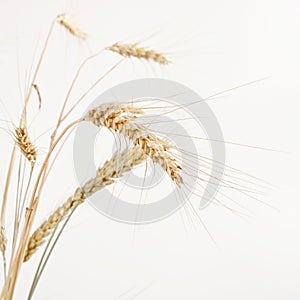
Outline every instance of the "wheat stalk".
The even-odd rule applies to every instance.
[[[91,122],[98,127],[103,126],[114,131],[119,133],[133,141],[135,145],[139,145],[143,152],[155,162],[159,164],[167,173],[173,181],[178,185],[183,184],[183,179],[181,175],[181,171],[182,169],[176,158],[172,154],[171,149],[175,147],[167,141],[164,140],[151,133],[150,129],[134,121],[144,112],[141,108],[135,107],[131,104],[105,103],[89,111],[84,118],[85,121]]]
[[[140,59],[151,60],[158,63],[162,65],[165,65],[170,63],[170,61],[164,54],[153,49],[150,49],[139,46],[137,43],[132,43],[126,44],[119,42],[116,43],[108,47],[106,47],[106,51],[107,50],[117,53],[122,56],[127,57],[135,57]]]
[[[81,187],[76,189],[75,193],[64,203],[60,206],[37,228],[29,239],[25,256],[23,261],[27,261],[38,248],[45,242],[47,237],[51,234],[61,220],[65,218],[79,205],[96,192],[108,185],[114,183],[116,179],[121,177],[125,173],[129,171],[134,167],[143,162],[146,158],[145,153],[137,146],[132,148],[128,148],[121,153],[117,151],[110,160],[104,163],[103,167],[99,168],[95,177],[89,180]]]
[[[82,40],[86,40],[88,36],[86,32],[77,24],[72,16],[66,13],[61,13],[63,14],[58,15],[56,21],[57,19],[57,22],[67,29],[72,35]]]
[[[16,142],[19,148],[27,160],[31,163],[32,167],[35,165],[37,154],[35,147],[31,141],[29,137],[28,132],[25,126],[22,126],[15,129],[15,134]]]

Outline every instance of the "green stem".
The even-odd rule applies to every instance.
[[[49,248],[54,237],[57,229],[60,222],[59,221],[57,225],[55,228],[50,238],[47,243],[46,247],[41,258],[34,277],[28,296],[27,300],[31,300],[34,293],[37,285],[45,268],[48,261],[54,249],[54,248],[58,241],[63,231],[70,219],[77,207],[77,205],[71,212],[65,221],[61,228],[52,245],[50,249]],[[48,248],[49,252],[47,253]]]

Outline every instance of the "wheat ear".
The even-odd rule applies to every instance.
[[[103,126],[120,133],[131,140],[135,145],[139,145],[143,152],[155,162],[159,164],[168,174],[174,183],[180,185],[184,182],[181,173],[182,169],[179,163],[170,150],[175,147],[167,141],[164,140],[151,133],[149,128],[135,122],[135,119],[139,117],[143,112],[142,108],[135,107],[131,104],[105,103],[89,111],[83,120],[91,122],[98,127]]]
[[[0,250],[3,257],[4,262],[6,258],[5,257],[5,253],[7,244],[7,240],[4,227],[2,225],[0,228]]]
[[[15,129],[15,134],[16,142],[19,148],[27,160],[31,163],[32,167],[33,167],[36,161],[37,155],[37,153],[35,147],[31,141],[28,134],[26,127],[22,126]]]
[[[118,42],[108,47],[106,47],[106,51],[107,50],[117,53],[122,56],[127,57],[135,57],[140,59],[151,60],[160,64],[163,65],[169,64],[170,62],[164,54],[156,51],[154,49],[150,49],[139,46],[137,43],[131,44],[126,44]]]
[[[77,24],[72,16],[66,13],[61,13],[63,14],[58,15],[56,21],[57,19],[57,22],[67,29],[72,35],[80,39],[85,40],[86,40],[88,36],[86,32]]]
[[[76,189],[75,193],[64,203],[51,214],[46,221],[41,224],[35,231],[30,238],[27,246],[27,250],[23,261],[27,261],[38,248],[45,242],[47,237],[51,234],[61,220],[65,218],[79,205],[96,192],[108,185],[114,183],[116,179],[122,177],[124,173],[129,171],[146,159],[145,153],[137,146],[132,148],[128,148],[121,153],[119,152],[115,153],[112,158],[104,163],[103,167],[99,168],[95,177],[89,180],[81,187]]]

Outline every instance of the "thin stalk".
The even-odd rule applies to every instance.
[[[29,190],[31,181],[32,180],[33,168],[31,168],[28,181],[26,189],[21,206],[19,213],[19,221],[24,211],[24,209],[25,205]]]
[[[19,229],[22,213],[23,215],[24,208],[26,201],[26,200],[28,193],[31,181],[33,172],[33,168],[31,168],[28,181],[27,184],[24,196],[21,204],[20,205],[18,216],[18,220],[16,233],[16,239],[18,235],[19,233]],[[15,253],[17,242],[16,244],[17,239],[13,241],[13,243],[11,253],[10,266],[10,268],[13,260],[13,257]],[[26,164],[26,161],[25,162]]]
[[[61,144],[58,150],[57,151],[57,152],[51,162],[50,167],[49,165],[45,176],[45,180],[47,179],[55,163],[58,158],[58,157],[69,137],[75,128],[73,128],[68,134],[64,141]]]
[[[35,82],[42,63],[44,57],[47,49],[51,34],[52,34],[55,23],[55,21],[53,21],[51,25],[45,42],[35,70],[34,74],[32,78],[31,83],[29,87],[29,90],[27,94],[25,99],[24,106],[21,118],[21,125],[25,125],[27,116],[26,117],[27,112],[27,108],[28,102],[30,98],[34,85]]]
[[[5,216],[7,201],[9,188],[10,186],[12,173],[15,160],[17,146],[15,143],[11,154],[11,156],[8,171],[6,178],[6,180],[3,197],[1,210],[0,221],[1,234],[3,234],[3,242],[4,242],[6,238],[5,233]],[[5,247],[2,249],[4,250],[2,254],[3,260],[3,266],[4,272],[6,275],[6,262]]]
[[[58,227],[59,223],[58,223],[53,232],[50,238],[47,243],[46,247],[41,258],[32,283],[27,300],[31,300],[34,293],[37,285],[45,268],[48,261],[54,249],[54,248],[58,241],[64,229],[68,223],[71,217],[78,206],[76,206],[72,211],[65,221],[60,230],[49,251],[47,255],[47,251],[50,246],[51,242],[53,239],[55,235],[55,233]]]
[[[69,88],[62,107],[60,112],[58,120],[55,128],[54,131],[51,136],[51,144],[55,138],[56,135],[60,125],[62,121],[63,115],[68,101],[70,97],[72,91],[79,76],[81,71],[86,64],[87,62],[96,57],[102,53],[104,49],[102,49],[102,50],[86,58],[81,64],[77,70],[71,84]]]
[[[93,83],[90,87],[76,102],[64,116],[62,117],[61,122],[65,120],[72,112],[76,107],[84,98],[96,85],[110,73],[124,61],[126,59],[121,59],[119,62],[114,65],[103,75]]]
[[[23,166],[22,178],[21,180],[22,159],[23,157],[21,153],[20,156],[18,171],[18,178],[17,187],[16,198],[15,211],[14,220],[13,239],[13,246],[15,245],[17,238],[17,230],[18,224],[19,218],[18,220],[20,204],[20,200],[22,193],[22,188],[20,188],[20,181],[21,183],[22,181],[21,186],[23,185],[24,176],[25,166]]]

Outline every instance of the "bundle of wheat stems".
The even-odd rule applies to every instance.
[[[36,82],[39,72],[50,37],[53,33],[53,28],[58,24],[63,27],[75,38],[83,41],[87,39],[87,33],[74,20],[69,14],[64,13],[57,16],[52,24],[39,60],[24,101],[24,106],[20,116],[19,125],[15,128],[14,143],[8,170],[2,202],[0,221],[0,250],[2,254],[4,269],[4,281],[0,299],[4,300],[13,299],[18,277],[23,263],[29,260],[34,253],[38,251],[41,245],[53,237],[58,226],[70,218],[74,210],[93,194],[105,187],[112,184],[136,166],[147,160],[151,160],[156,164],[163,168],[173,182],[179,186],[183,183],[182,174],[182,166],[172,152],[172,145],[163,138],[159,137],[146,126],[138,124],[136,120],[145,113],[143,109],[131,104],[109,103],[103,104],[89,111],[85,117],[72,121],[62,129],[62,123],[75,107],[82,99],[79,99],[69,111],[65,112],[67,102],[73,87],[83,66],[87,61],[100,53],[87,58],[79,68],[70,87],[68,94],[63,103],[56,126],[50,136],[50,145],[44,158],[40,160],[37,150],[37,146],[33,143],[28,129],[27,118],[28,103],[33,91],[37,92],[41,106],[41,97]],[[63,203],[37,228],[33,228],[36,213],[39,207],[39,202],[43,201],[41,195],[55,150],[69,131],[80,122],[90,122],[99,127],[105,127],[128,139],[132,143],[122,152],[118,151],[100,167],[94,177],[86,181],[83,185],[76,188],[73,194]],[[16,153],[19,151],[30,165],[30,174],[27,189],[24,198],[23,204],[18,206],[13,237],[6,236],[6,222],[5,217],[11,188],[10,184],[14,173]],[[141,47],[137,44],[123,44],[119,42],[103,49],[117,53],[122,56],[143,59],[164,65],[169,63],[169,59],[163,54],[154,50]],[[31,299],[40,274],[35,279],[27,299]],[[7,243],[11,243],[11,253],[7,253]]]

